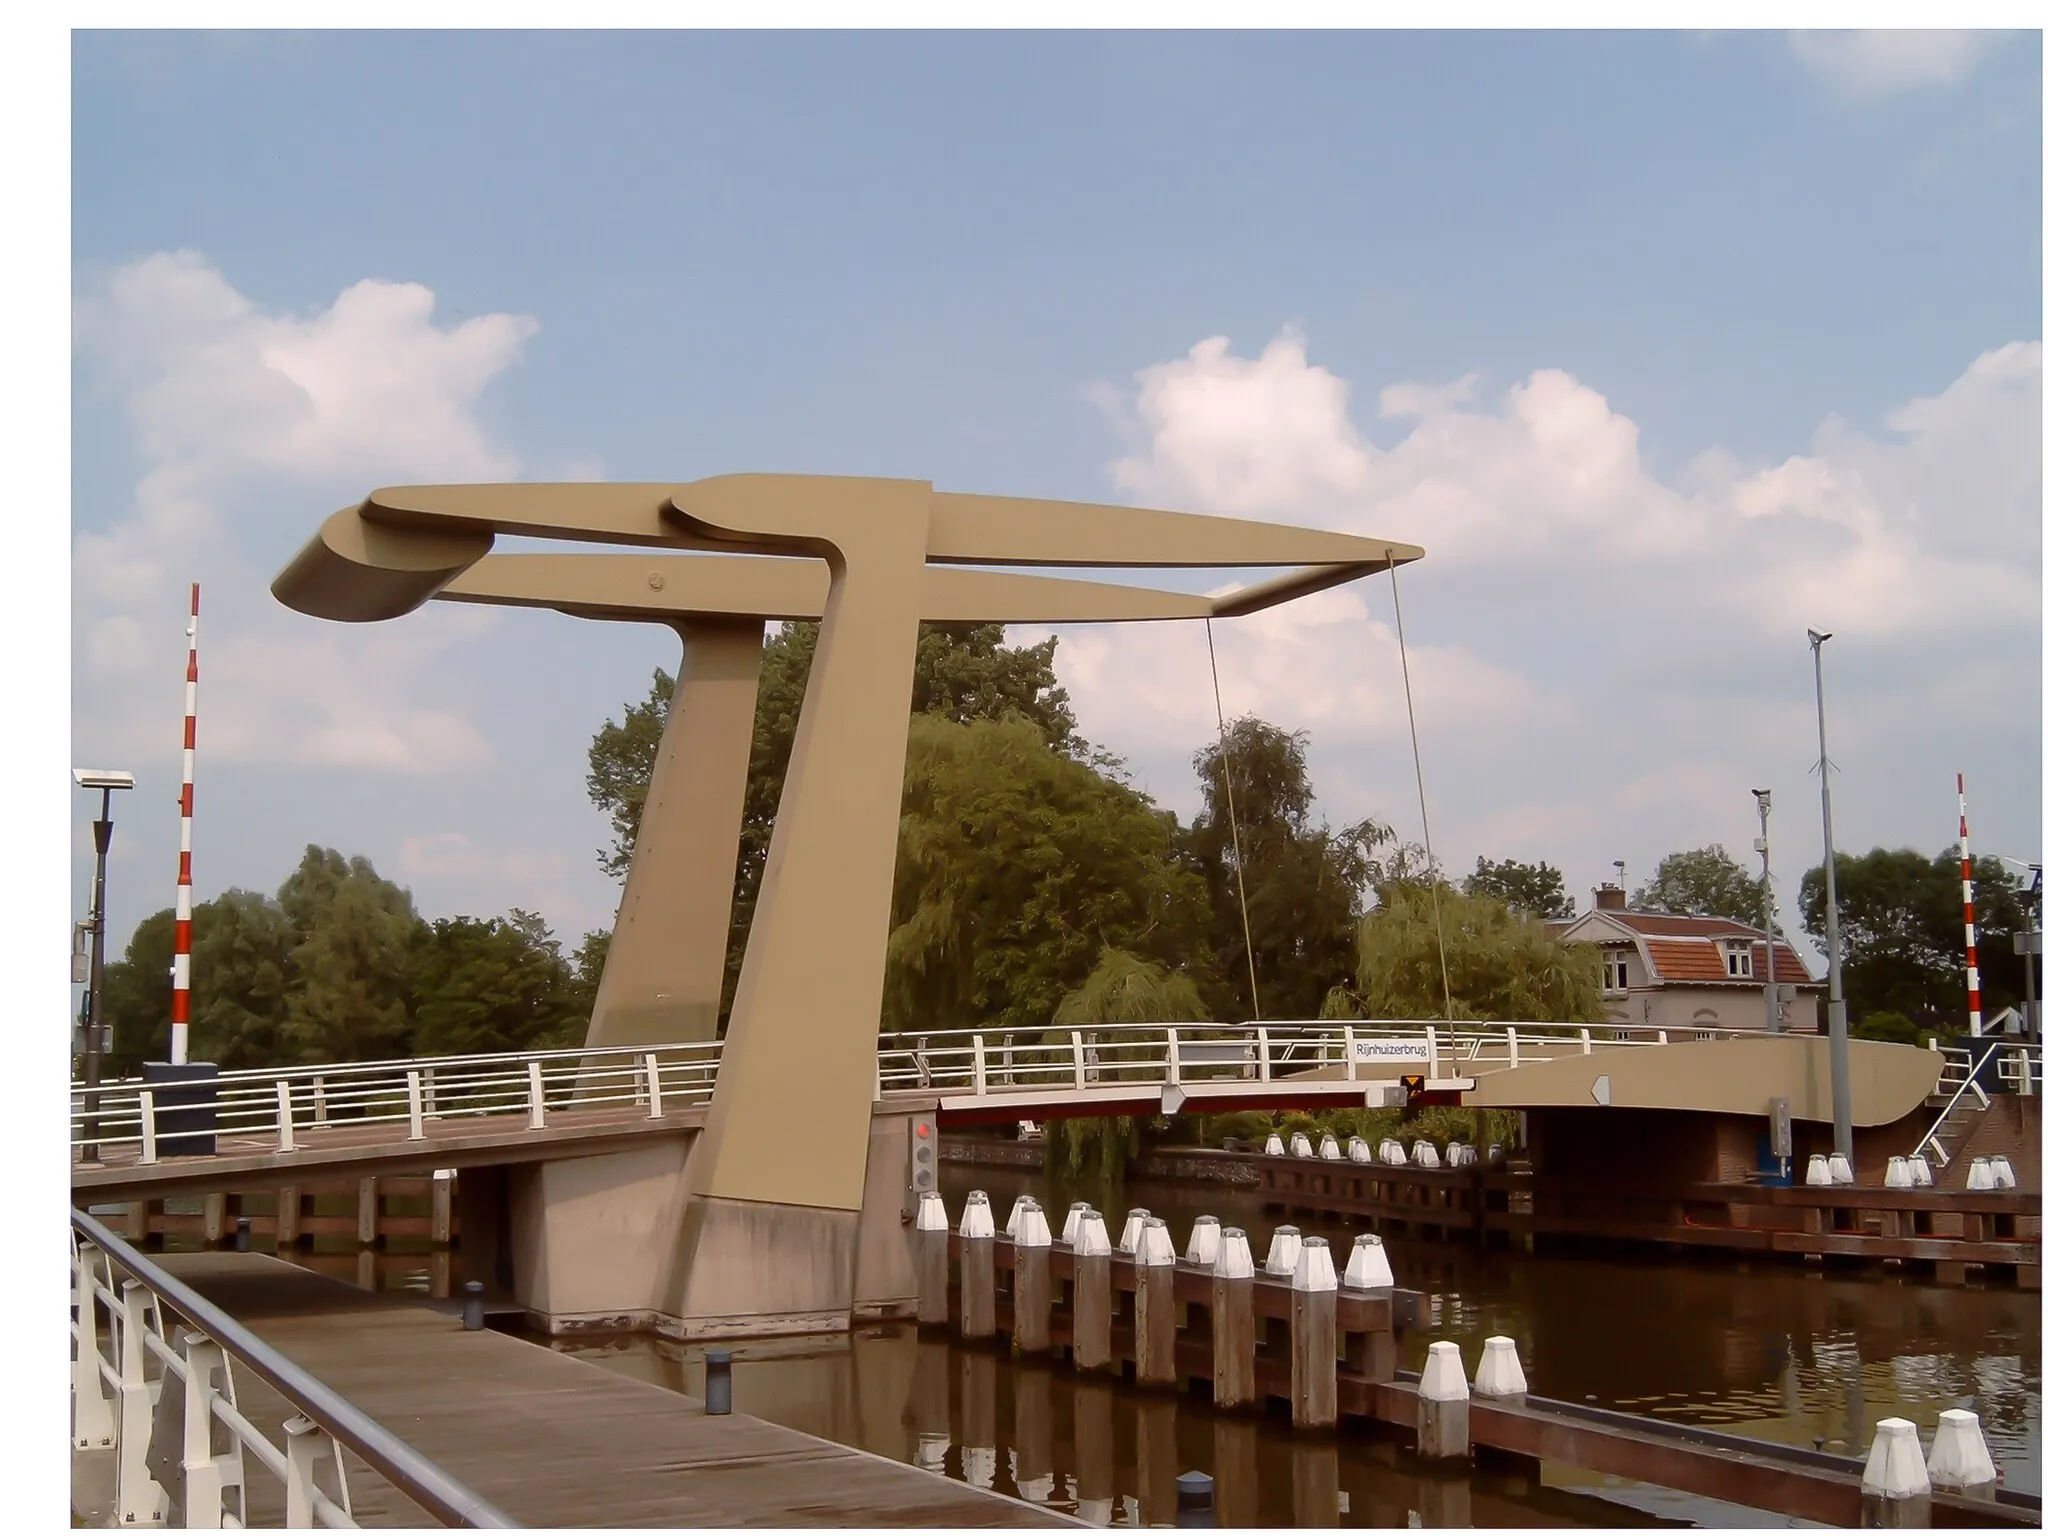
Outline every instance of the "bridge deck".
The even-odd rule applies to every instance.
[[[536,1527],[850,1526],[959,1527],[1077,1525],[1059,1514],[740,1414],[706,1416],[697,1400],[494,1331],[464,1333],[457,1317],[360,1290],[261,1254],[186,1254],[163,1256],[163,1266],[521,1523]],[[417,1527],[427,1522],[415,1507],[358,1461],[348,1469],[355,1516],[365,1526]],[[273,1477],[251,1463],[252,1513],[262,1519],[262,1499],[279,1499]],[[268,1388],[239,1372],[236,1388],[251,1409]],[[255,1419],[268,1428],[282,1416]]]

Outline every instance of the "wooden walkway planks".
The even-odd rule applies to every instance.
[[[466,1334],[455,1317],[352,1287],[264,1255],[204,1253],[163,1256],[164,1267],[521,1523],[532,1526],[857,1526],[942,1527],[1064,1526],[1079,1523],[1044,1509],[743,1415],[707,1417],[699,1401],[492,1330]],[[418,1526],[419,1512],[357,1463],[349,1469],[357,1519],[365,1525]],[[252,1465],[252,1494],[275,1481]]]

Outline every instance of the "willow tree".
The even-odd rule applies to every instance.
[[[1206,1022],[1209,1016],[1196,981],[1188,975],[1122,949],[1105,948],[1084,981],[1062,999],[1052,1022],[1064,1030],[1116,1024],[1165,1024]],[[1047,1124],[1046,1172],[1055,1180],[1075,1183],[1118,1182],[1127,1161],[1142,1149],[1142,1127],[1137,1117],[1055,1118]]]

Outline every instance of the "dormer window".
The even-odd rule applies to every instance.
[[[1750,979],[1754,976],[1751,945],[1748,941],[1728,941],[1723,944],[1726,973],[1730,978]]]
[[[1629,986],[1628,971],[1628,951],[1623,948],[1603,951],[1603,991],[1610,993],[1626,992]]]

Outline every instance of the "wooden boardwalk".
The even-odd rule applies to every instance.
[[[492,1330],[466,1334],[457,1318],[427,1307],[362,1291],[265,1255],[206,1253],[163,1256],[164,1267],[523,1525],[538,1527],[844,1526],[935,1527],[1074,1526],[1080,1521],[741,1414],[706,1416],[700,1401]],[[419,1510],[358,1461],[348,1469],[356,1519],[365,1526],[416,1527],[427,1523]],[[282,1417],[273,1394],[246,1372],[236,1374],[244,1410],[269,1433]],[[251,1516],[276,1523],[265,1505],[282,1503],[276,1480],[250,1459]]]

